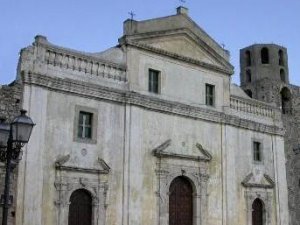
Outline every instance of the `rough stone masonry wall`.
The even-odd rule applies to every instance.
[[[287,178],[289,198],[289,207],[290,211],[291,225],[300,225],[300,87],[289,85],[289,89],[290,89],[292,93],[293,111],[293,115],[284,115],[282,116],[285,129],[286,129],[285,140],[285,148],[286,160],[287,160],[286,164]]]
[[[291,221],[290,225],[300,225],[300,189],[299,185],[300,177],[300,152],[297,153],[296,148],[299,148],[300,132],[299,133],[300,122],[295,120],[293,116],[284,115],[283,118],[284,126],[286,130],[285,139],[285,145],[286,165],[287,177],[289,205],[290,215]]]
[[[0,118],[5,118],[8,120],[6,121],[11,121],[14,117],[20,113],[22,97],[22,86],[23,85],[18,82],[13,82],[12,84],[0,86]],[[15,213],[15,199],[16,187],[17,169],[15,169],[11,177],[11,182],[10,195],[13,195],[13,203],[9,210],[8,224],[13,225],[15,221],[14,217]],[[3,195],[4,188],[5,172],[5,168],[4,163],[0,163],[0,195]],[[0,220],[2,223],[2,207],[0,207]]]

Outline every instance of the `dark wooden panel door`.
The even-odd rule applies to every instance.
[[[263,202],[262,204],[261,200],[257,199],[253,202],[252,207],[252,225],[263,225]]]
[[[87,191],[80,189],[73,192],[70,198],[69,215],[68,225],[91,225],[92,223],[92,199],[90,195]]]
[[[170,186],[169,193],[170,191],[169,200],[169,225],[192,225],[193,221],[193,200],[192,193],[193,193],[191,184],[190,183],[186,178],[182,177],[176,177],[172,182]]]

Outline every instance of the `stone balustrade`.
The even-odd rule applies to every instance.
[[[274,118],[275,114],[274,109],[270,106],[264,104],[254,100],[253,101],[251,100],[243,99],[235,96],[231,96],[230,99],[230,108],[235,110],[253,114],[267,117]]]
[[[126,74],[126,70],[117,66],[100,60],[95,57],[90,56],[82,54],[82,56],[79,54],[72,54],[72,52],[63,51],[57,50],[53,48],[46,48],[45,57],[44,62],[49,66],[59,67],[62,69],[72,70],[74,71],[101,77],[104,78],[122,82],[126,82],[127,80]]]

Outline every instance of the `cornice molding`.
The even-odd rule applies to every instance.
[[[185,36],[188,38],[201,48],[218,62],[229,69],[233,71],[234,68],[230,63],[224,56],[224,54],[228,54],[227,50],[222,49],[223,53],[223,54],[216,50],[216,48],[220,48],[221,50],[220,44],[216,43],[215,47],[213,47],[207,44],[207,40],[205,41],[197,34],[192,30],[188,28],[178,28],[176,29],[164,30],[152,32],[149,32],[126,35],[119,39],[120,44],[125,44],[130,42],[137,43],[144,40],[161,37],[181,36]],[[211,41],[215,42],[214,41],[213,39],[209,37]]]
[[[237,117],[238,116],[231,115],[216,111],[169,100],[165,100],[160,98],[146,95],[126,90],[122,90],[84,82],[70,79],[65,79],[30,73],[22,72],[22,80],[24,84],[39,86],[54,91],[66,93],[88,98],[100,100],[105,100],[115,102],[122,104],[130,104],[144,108],[149,110],[172,114],[195,119],[199,119],[233,126],[265,133],[266,133],[284,136],[284,129],[276,126],[272,126]]]

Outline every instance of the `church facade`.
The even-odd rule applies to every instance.
[[[100,53],[85,53],[54,45],[43,36],[36,36],[34,43],[21,51],[17,79],[22,85],[21,108],[26,109],[36,125],[19,166],[16,182],[14,224],[22,225],[166,225],[288,225],[290,219],[288,205],[288,186],[290,174],[286,172],[285,139],[285,122],[280,108],[259,98],[249,81],[248,69],[255,64],[248,64],[248,52],[242,50],[242,81],[242,88],[230,83],[233,67],[229,61],[229,52],[218,44],[189,17],[187,8],[179,7],[175,15],[143,21],[128,20],[124,22],[124,34],[119,40],[118,45]],[[287,111],[289,101],[282,100],[279,104],[285,104]],[[250,80],[255,81],[252,73]],[[286,83],[289,77],[285,74]]]

